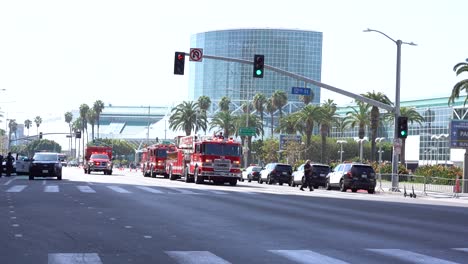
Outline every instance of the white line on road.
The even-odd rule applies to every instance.
[[[121,193],[131,193],[131,192],[124,189],[120,187],[116,186],[108,186],[106,187],[116,192]]]
[[[8,185],[17,178],[15,177],[9,180],[5,183],[4,184],[4,185]]]
[[[468,248],[453,248],[454,250],[466,252],[468,253]]]
[[[226,192],[218,191],[214,190],[209,190],[209,192],[216,194],[229,194]]]
[[[80,192],[89,193],[95,193],[97,192],[90,187],[88,186],[77,186],[77,188],[78,188]]]
[[[208,251],[166,251],[166,252],[171,258],[175,259],[178,263],[185,264],[228,264],[231,262],[226,261],[223,259],[215,255]]]
[[[148,192],[161,194],[165,192],[158,190],[148,187],[144,186],[136,186],[136,188],[143,190]]]
[[[165,187],[168,189],[176,193],[189,194],[199,194],[201,193],[197,193],[189,190],[183,189],[169,188]]]
[[[309,250],[268,250],[273,253],[281,256],[298,263],[305,264],[347,264],[348,262],[326,256]]]
[[[102,264],[102,262],[97,253],[58,253],[56,254],[48,254],[48,264]]]
[[[45,185],[46,184],[46,180],[43,180],[42,185]]]
[[[20,192],[24,190],[27,186],[25,185],[15,185],[11,187],[6,191],[9,192]]]
[[[447,261],[445,260],[429,256],[408,251],[397,249],[367,249],[367,250],[387,256],[396,258],[400,260],[405,261],[409,263],[422,264],[432,263],[441,264],[458,264],[455,262]]]
[[[46,187],[45,185],[44,191],[47,192],[59,192],[59,187],[56,185],[47,185]]]

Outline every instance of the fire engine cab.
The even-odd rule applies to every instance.
[[[240,143],[235,141],[231,138],[227,139],[219,136],[186,136],[175,138],[176,148],[167,152],[166,172],[171,180],[175,180],[179,178],[184,178],[186,182],[194,182],[201,185],[206,180],[210,180],[217,184],[223,184],[227,182],[233,186],[237,184],[237,179],[240,178],[241,172],[240,166],[242,157],[242,147]]]
[[[162,175],[166,178],[168,178],[168,174],[166,173],[166,169],[167,151],[171,150],[175,150],[175,145],[171,144],[155,144],[147,147],[143,153],[142,158],[142,172],[144,177],[151,177],[155,178],[157,174],[158,175]]]

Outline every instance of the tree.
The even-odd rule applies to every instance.
[[[60,153],[62,150],[60,145],[54,141],[46,139],[43,139],[39,140],[35,140],[30,143],[26,146],[26,152],[32,154],[41,151],[45,151],[56,152]]]
[[[24,126],[27,128],[28,132],[28,138],[29,136],[29,130],[32,125],[32,121],[28,119],[27,118],[24,122]]]
[[[236,128],[236,118],[228,111],[224,111],[220,112],[217,112],[214,116],[210,123],[210,130],[214,128],[218,128],[223,130],[223,133],[225,137],[229,137],[234,134],[235,134]]]
[[[105,107],[103,101],[99,100],[96,100],[93,105],[93,109],[96,115],[97,129],[97,137],[100,138],[100,130],[99,132],[100,124],[100,116],[102,112]],[[94,137],[93,138],[94,140]]]
[[[337,107],[336,102],[335,104],[333,100],[329,99],[323,103],[321,107],[320,106],[321,111],[319,119],[320,126],[321,142],[321,163],[325,163],[326,143],[326,139],[333,123],[334,118],[336,117],[335,112],[336,114]]]
[[[300,95],[299,97],[300,101],[301,101],[306,105],[307,105],[313,101],[315,96],[312,90],[311,89],[311,94],[309,95]]]
[[[262,129],[262,130],[263,131],[264,116],[265,104],[267,100],[264,94],[258,93],[254,96],[253,100],[253,104],[256,111],[260,114],[260,118]],[[262,133],[261,136],[262,142],[263,140],[264,131]]]
[[[191,133],[193,129],[196,133],[199,128],[206,130],[207,123],[206,119],[206,115],[199,111],[198,103],[191,101],[184,101],[175,107],[171,110],[171,114],[169,120],[169,128],[173,130],[183,130],[188,137]]]
[[[275,108],[279,110],[279,118],[283,117],[282,116],[282,107],[284,107],[287,103],[288,99],[286,93],[282,90],[277,90],[273,93],[272,98],[272,102],[275,107]]]
[[[73,120],[72,127],[72,132],[75,133],[78,131],[82,131],[82,126],[83,128],[82,121],[81,117],[78,117],[74,122]],[[78,144],[78,148],[80,148],[81,139],[80,137]],[[75,152],[76,150],[76,142],[77,138],[75,136]],[[78,149],[78,150],[75,154],[76,156],[76,153],[80,154],[80,149]],[[78,157],[74,156],[77,158],[79,158],[79,155]]]
[[[87,112],[87,118],[88,122],[91,126],[92,131],[91,136],[92,134],[92,141],[93,143],[95,139],[94,134],[94,127],[96,123],[97,119],[97,114],[93,108]]]
[[[377,137],[378,129],[380,122],[380,112],[379,107],[368,104],[369,107],[371,107],[370,117],[371,137],[371,151],[370,160],[373,161],[375,160],[376,147],[376,143],[375,140]],[[385,104],[392,105],[392,103],[388,97],[384,94],[380,92],[379,92],[371,91],[361,95],[363,96],[373,100],[381,102]]]
[[[200,96],[197,101],[199,108],[202,114],[207,115],[207,112],[211,105],[211,99],[207,96]],[[206,135],[206,130],[207,124],[205,124],[205,128],[204,131]],[[207,120],[207,118],[204,119]]]
[[[266,111],[270,114],[271,120],[271,138],[273,138],[274,128],[274,114],[276,110],[276,108],[274,104],[273,103],[272,98],[271,98],[267,100],[265,106]]]
[[[39,133],[38,129],[39,127],[42,123],[42,118],[40,116],[36,116],[34,120],[34,123],[36,124],[37,132],[37,136]]]
[[[244,127],[247,121],[247,117],[249,120],[249,127],[255,127],[255,135],[258,135],[263,134],[261,122],[259,118],[256,115],[252,114],[248,114],[246,113],[235,117],[234,120],[235,127],[234,129],[235,133],[233,133],[237,136],[238,136],[238,132],[240,127]],[[245,146],[244,143],[246,139],[247,141],[247,147],[249,151],[247,153],[247,164],[250,164],[252,159],[251,155],[252,145],[252,136],[241,136],[239,135],[241,138],[242,145]]]
[[[69,147],[70,153],[71,155],[72,145],[72,135],[71,137],[72,131],[72,124],[73,116],[72,112],[67,112],[64,114],[65,120],[69,127],[70,136],[69,143]]]
[[[466,104],[468,100],[468,79],[464,79],[455,84],[455,85],[452,90],[451,96],[449,97],[448,104],[453,104],[455,103],[455,99],[459,99],[460,93],[464,90],[467,95],[465,98],[464,104]],[[468,74],[468,58],[467,61],[458,63],[454,66],[453,71],[455,71],[457,76],[465,72],[467,72]]]
[[[297,123],[298,129],[298,130],[301,134],[306,136],[306,146],[308,150],[310,150],[312,134],[313,134],[314,123],[320,121],[321,111],[320,107],[311,105],[307,105],[299,111],[295,113],[293,113],[298,115],[297,119],[301,121]],[[310,151],[307,152],[310,153]]]
[[[8,138],[9,142],[8,146],[12,145],[11,144],[11,135],[14,134],[15,136],[15,140],[17,137],[16,133],[17,131],[17,124],[15,119],[10,119],[8,125],[9,129]]]
[[[229,97],[225,96],[223,96],[219,102],[218,105],[221,110],[222,111],[227,112],[225,111],[229,111],[231,101]]]
[[[352,107],[352,111],[348,112],[347,115],[348,120],[349,119],[350,125],[353,129],[356,125],[359,127],[358,131],[358,135],[359,139],[363,139],[365,135],[365,131],[366,127],[370,124],[369,115],[369,105],[358,101],[357,103],[358,107]]]
[[[82,130],[81,128],[82,134],[82,140],[81,138],[82,146],[82,157],[86,156],[85,155],[84,149],[85,143],[85,135],[87,135],[87,125],[88,121],[87,118],[87,114],[89,110],[89,106],[86,104],[81,104],[79,108],[79,111],[81,120]]]
[[[291,134],[296,134],[297,130],[298,115],[293,114],[289,114],[289,115],[282,117],[279,121],[279,125],[276,129],[276,132],[280,133]]]

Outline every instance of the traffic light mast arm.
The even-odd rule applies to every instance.
[[[333,86],[322,83],[309,78],[304,76],[293,73],[271,66],[264,64],[264,68],[277,72],[282,74],[320,87],[352,98],[372,105],[386,110],[390,112],[394,112],[396,108],[391,106],[369,98],[340,89]],[[203,58],[227,61],[253,65],[253,62],[250,60],[246,60],[242,59],[232,58],[217,56],[203,54]],[[186,57],[190,55],[186,53]]]

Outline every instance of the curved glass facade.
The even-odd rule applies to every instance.
[[[191,38],[191,48],[203,48],[203,54],[248,60],[253,61],[254,54],[265,54],[265,64],[273,66],[287,71],[321,81],[322,49],[322,32],[280,29],[236,29],[230,30],[213,31],[195,34]],[[203,59],[203,63],[195,62],[190,63],[189,80],[189,100],[196,100],[203,95],[208,96],[214,102],[212,106],[216,107],[216,103],[224,96],[228,96],[232,102],[251,100],[256,93],[262,93],[268,98],[277,90],[284,90],[288,96],[288,102],[299,102],[299,96],[291,94],[291,87],[310,87],[314,93],[313,103],[320,103],[320,88],[294,79],[266,69],[263,78],[253,78],[253,65],[210,59]],[[289,110],[295,111],[290,106]],[[286,106],[285,111],[289,111]]]

